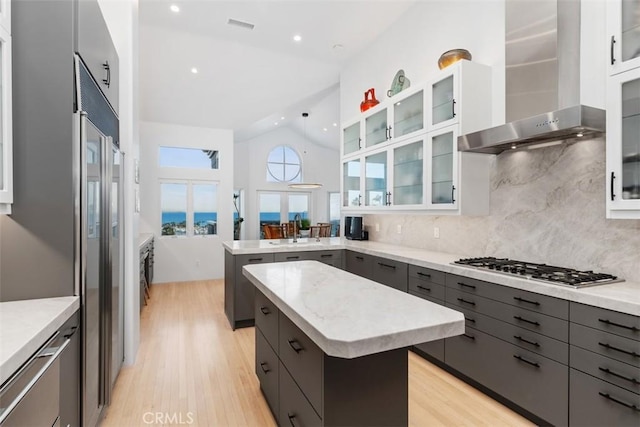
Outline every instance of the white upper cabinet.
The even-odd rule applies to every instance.
[[[351,212],[421,210],[441,214],[462,214],[479,215],[488,214],[489,192],[489,168],[491,156],[459,153],[457,149],[457,135],[490,127],[492,106],[491,95],[491,67],[462,60],[442,70],[424,84],[413,86],[383,101],[342,126],[342,168],[343,210]]]
[[[11,205],[13,201],[13,160],[12,117],[12,82],[11,75],[12,71],[11,62],[11,36],[9,30],[10,26],[9,5],[8,1],[0,0],[0,119],[0,214],[7,214],[11,213]]]
[[[608,96],[607,119],[606,154],[607,164],[607,218],[640,218],[640,67],[632,70],[610,77],[607,90]]]
[[[611,75],[626,71],[640,66],[640,3],[636,0],[609,0],[606,2],[607,8],[607,35],[609,38],[609,70]]]

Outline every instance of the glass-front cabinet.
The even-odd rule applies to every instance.
[[[11,66],[11,37],[8,29],[2,25],[0,28],[0,213],[6,214],[11,213],[11,204],[13,200],[12,169],[12,113]],[[0,1],[0,7],[3,7],[2,13],[7,13],[7,2]]]
[[[392,121],[393,125],[390,131],[390,137],[397,139],[417,133],[424,130],[424,121],[425,103],[424,90],[419,87],[414,89],[407,89],[405,93],[396,94],[393,98]],[[400,98],[396,100],[393,99]]]
[[[430,128],[436,129],[456,123],[456,103],[457,93],[454,93],[454,75],[452,74],[431,84],[432,95],[430,113]]]
[[[456,199],[458,155],[457,146],[457,130],[451,127],[438,132],[431,133],[427,140],[427,150],[429,157],[429,169],[428,206],[435,209],[457,209]]]
[[[607,22],[609,49],[609,69],[611,75],[626,71],[640,66],[640,2],[636,0],[610,0],[606,2],[607,6]]]
[[[343,156],[356,152],[362,148],[361,143],[362,140],[360,132],[361,132],[360,120],[358,120],[354,123],[350,124],[343,128],[342,135],[342,140]]]
[[[368,148],[379,144],[385,142],[390,139],[388,123],[388,113],[386,108],[374,112],[365,118],[365,146]]]
[[[640,218],[640,67],[609,78],[607,114],[607,218]]]
[[[348,160],[343,163],[342,187],[343,189],[343,207],[354,208],[360,207],[362,204],[361,187],[361,162],[360,157],[356,159]]]
[[[391,193],[389,197],[394,206],[415,206],[423,205],[424,201],[424,138],[407,143],[393,149],[393,184]]]
[[[365,157],[365,206],[386,206],[390,205],[390,195],[387,188],[388,176],[388,153],[387,150],[374,154]]]

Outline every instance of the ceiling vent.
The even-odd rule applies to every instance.
[[[236,26],[242,28],[250,30],[254,30],[255,25],[250,23],[230,18],[229,18],[227,24],[228,22],[228,25]]]

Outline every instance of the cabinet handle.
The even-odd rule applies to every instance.
[[[260,363],[261,368],[265,374],[271,371],[268,367],[268,364],[265,362],[261,362],[263,363]]]
[[[540,347],[540,344],[536,342],[530,341],[519,336],[515,335],[513,337],[518,340],[534,346],[539,347]]]
[[[465,333],[461,335],[471,340],[475,340],[475,336],[469,335]]]
[[[615,61],[614,50],[614,45],[616,41],[615,40],[615,36],[612,35],[611,37],[610,48],[610,61],[611,65],[614,65]]]
[[[361,256],[356,256],[355,258],[360,261],[364,261],[364,258]]]
[[[539,307],[540,303],[536,301],[533,301],[521,298],[522,297],[513,297],[513,299],[517,301],[526,303],[531,304]]]
[[[392,269],[396,270],[396,266],[390,265],[384,263],[378,262],[378,265],[382,266],[380,267],[384,267]]]
[[[386,139],[388,140],[392,139],[392,135],[391,133],[392,127],[390,126],[389,125],[386,129]]]
[[[455,193],[456,188],[453,184],[452,186],[451,197],[451,203],[454,203],[455,201],[454,193]]]
[[[417,288],[428,292],[431,292],[431,289],[426,287],[420,286],[422,285],[417,285]]]
[[[299,259],[299,256],[287,256],[286,258],[287,260],[294,259]]]
[[[635,405],[626,403],[619,400],[610,396],[608,393],[599,392],[599,394],[609,400],[638,412],[640,412],[640,408],[636,407]]]
[[[533,321],[523,318],[520,316],[513,316],[514,319],[527,323],[537,326],[540,326],[539,322],[535,321]]]
[[[614,326],[622,328],[627,329],[634,331],[640,331],[640,328],[633,326],[628,326],[620,324],[610,321],[607,319],[598,319],[599,321],[608,325]]]
[[[456,117],[455,107],[456,103],[455,99],[453,100],[452,101],[452,117]]]
[[[329,258],[333,257],[333,254],[323,254],[322,253],[321,258]]]
[[[457,298],[457,300],[463,303],[468,304],[474,306],[476,305],[475,302],[464,300],[466,299],[461,298]]]
[[[513,357],[523,362],[535,367],[540,368],[540,367],[539,363],[530,361],[518,355],[513,355]]]
[[[431,274],[424,273],[420,272],[417,272],[417,275],[422,277],[431,278]]]
[[[468,317],[465,316],[465,320],[475,324],[476,323],[475,319]]]
[[[361,201],[362,197],[362,195],[359,195],[358,198],[358,206],[361,206],[362,205]]]
[[[107,86],[108,89],[110,86],[110,66],[107,60],[106,62],[101,65],[103,65],[103,69],[105,69],[107,73],[107,75],[106,79],[102,79],[103,83]]]
[[[260,306],[260,311],[265,315],[267,315],[271,313],[269,309],[267,308],[269,307],[263,306],[261,308]]]
[[[358,143],[359,149],[362,149],[362,139],[360,138],[358,138]]]
[[[640,354],[634,352],[621,349],[610,345],[606,343],[603,343],[599,342],[598,344],[603,347],[607,348],[607,349],[615,351],[636,357],[640,357]]]
[[[287,413],[288,418],[291,426],[294,427],[296,427],[296,423],[295,425],[294,420],[296,417],[295,413],[291,414],[292,413]]]
[[[640,384],[640,381],[634,378],[627,377],[612,371],[611,370],[607,368],[599,367],[599,370],[611,375],[630,382],[634,384]]]
[[[288,343],[293,350],[297,353],[298,353],[304,350],[304,349],[297,340],[293,339],[292,340],[288,340]]]
[[[611,173],[610,184],[610,197],[611,201],[614,201],[615,197],[614,188],[615,172],[612,171]]]
[[[263,260],[263,258],[251,258],[250,257],[249,262],[258,262]]]
[[[472,285],[469,285],[461,282],[457,282],[458,285],[464,287],[468,287],[466,288],[474,289],[475,291],[476,287],[477,286]]]

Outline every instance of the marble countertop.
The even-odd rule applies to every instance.
[[[410,295],[406,293],[315,261],[289,262],[247,265],[243,267],[243,272],[248,279],[328,355],[343,358],[353,358],[462,334],[465,330],[463,313]]]
[[[630,314],[640,316],[640,283],[628,281],[577,289],[489,271],[450,264],[454,261],[467,256],[428,251],[423,249],[400,246],[371,241],[355,241],[342,238],[322,238],[320,244],[313,239],[299,239],[301,243],[295,244],[284,241],[274,240],[279,244],[272,244],[269,240],[235,241],[222,243],[226,250],[235,255],[240,254],[318,250],[333,250],[346,249],[366,254],[383,257],[394,260],[498,284],[550,296]]]
[[[41,299],[25,300],[0,303],[0,384],[4,383],[23,364],[80,308],[79,297],[58,297]]]
[[[150,233],[140,233],[139,236],[139,248],[142,249],[148,242],[154,238],[154,234]]]

